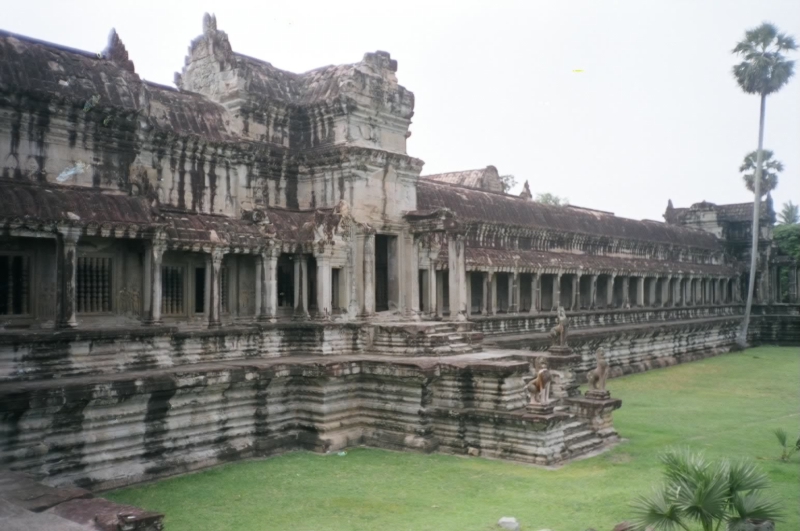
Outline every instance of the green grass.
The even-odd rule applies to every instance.
[[[166,531],[353,530],[429,530],[444,531],[491,530],[500,516],[516,516],[524,530],[553,529],[559,531],[588,529],[609,530],[617,523],[630,517],[629,501],[660,480],[659,453],[671,446],[688,446],[704,450],[709,457],[746,457],[756,459],[773,481],[772,491],[784,502],[786,517],[778,526],[779,530],[800,529],[800,460],[796,453],[788,464],[776,461],[781,452],[772,430],[781,426],[796,440],[800,415],[800,354],[796,348],[761,347],[738,353],[609,381],[611,395],[623,399],[623,407],[615,413],[615,427],[627,441],[607,453],[551,470],[520,464],[475,458],[395,452],[360,448],[350,450],[345,457],[299,452],[262,460],[236,463],[147,485],[106,493],[110,499],[166,513]]]

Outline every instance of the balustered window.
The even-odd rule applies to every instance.
[[[28,255],[0,255],[0,315],[26,315],[30,313],[29,303],[30,299],[30,289],[29,276],[30,261]]]
[[[179,315],[184,314],[184,275],[185,269],[180,266],[163,265],[162,268],[162,315]]]
[[[78,258],[76,276],[76,296],[77,312],[82,313],[105,313],[111,311],[111,291],[112,287],[111,268],[112,259],[107,257],[89,257],[83,256]]]

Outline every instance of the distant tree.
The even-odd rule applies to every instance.
[[[567,206],[569,202],[568,198],[559,196],[549,193],[537,193],[535,197],[534,201],[544,204],[555,206]]]
[[[514,175],[501,175],[500,179],[502,183],[504,193],[506,193],[515,186],[516,186],[517,182]]]
[[[779,178],[778,174],[783,171],[784,167],[780,161],[772,159],[774,153],[770,150],[763,150],[762,157],[761,180],[759,188],[760,198],[777,188]],[[757,152],[754,151],[746,155],[739,171],[743,173],[743,179],[748,190],[755,193],[755,176],[758,171],[757,167],[758,159]]]
[[[792,36],[780,33],[774,25],[762,22],[761,26],[745,31],[745,38],[736,45],[732,52],[742,58],[742,62],[733,66],[733,75],[741,89],[748,94],[758,94],[760,98],[760,114],[756,169],[754,181],[754,197],[751,258],[748,292],[744,318],[737,342],[742,347],[746,346],[746,342],[754,290],[758,252],[760,193],[766,99],[768,95],[778,92],[792,78],[795,62],[785,59],[784,52],[796,50],[797,46]]]
[[[800,223],[800,211],[797,205],[790,201],[783,205],[780,215],[781,225],[789,225],[796,224]]]
[[[773,240],[781,253],[790,256],[794,259],[800,261],[800,224],[783,224],[776,227],[773,232]]]

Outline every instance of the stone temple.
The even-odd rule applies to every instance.
[[[425,176],[422,161],[406,153],[415,95],[397,82],[398,63],[386,52],[366,53],[360,62],[294,74],[234,51],[226,34],[208,14],[173,88],[142,80],[115,31],[103,53],[90,53],[0,31],[0,467],[32,474],[49,485],[109,488],[193,470],[226,461],[302,449],[325,452],[356,445],[473,455],[551,465],[603,449],[617,439],[610,414],[621,405],[606,392],[581,395],[578,389],[602,347],[611,377],[729,351],[742,319],[749,263],[752,204],[667,206],[664,222],[631,220],[590,208],[549,206],[532,201],[528,183],[520,196],[506,195],[496,167]],[[764,203],[751,342],[798,342],[797,263],[778,253],[770,240],[774,215],[770,198]],[[528,382],[542,365],[552,373],[551,402],[529,406]],[[789,271],[789,299],[779,300],[781,271]]]

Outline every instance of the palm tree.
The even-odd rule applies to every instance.
[[[700,453],[684,450],[668,452],[660,458],[664,466],[665,483],[650,494],[637,497],[632,504],[636,516],[635,525],[640,530],[668,531],[679,528],[689,531],[692,521],[698,522],[704,531],[717,531],[723,522],[729,531],[741,529],[748,521],[767,520],[777,521],[781,518],[780,506],[776,500],[763,495],[762,491],[770,486],[768,479],[752,462],[744,461],[732,462],[728,460],[710,462]]]
[[[770,150],[763,150],[762,155],[762,160],[761,179],[759,189],[760,197],[765,196],[776,188],[778,183],[778,174],[784,170],[783,165],[780,161],[772,159],[774,153]],[[739,170],[743,175],[743,179],[748,190],[755,193],[755,176],[757,172],[757,165],[758,155],[755,150],[746,156]]]
[[[779,32],[774,25],[763,22],[760,26],[746,31],[744,40],[735,45],[733,53],[741,57],[743,61],[733,67],[734,78],[745,93],[760,95],[760,110],[759,133],[756,166],[756,175],[754,179],[754,198],[751,261],[747,300],[743,322],[738,341],[739,345],[745,347],[746,343],[755,283],[758,250],[760,193],[766,97],[780,90],[793,75],[794,62],[786,59],[782,52],[796,49],[797,45],[792,37]]]
[[[800,210],[798,209],[798,205],[796,205],[791,201],[784,204],[780,213],[781,224],[786,225],[791,225],[800,223]]]

